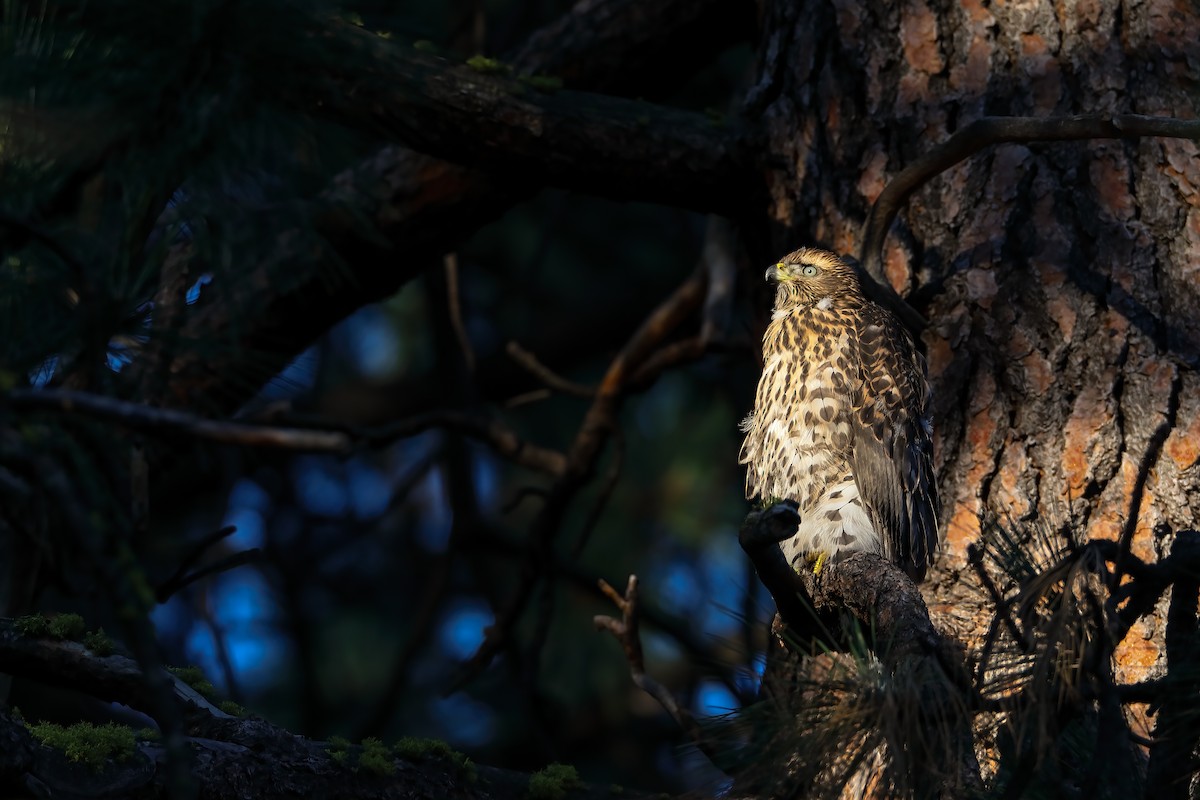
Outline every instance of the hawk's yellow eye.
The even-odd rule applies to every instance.
[[[813,277],[817,275],[819,271],[817,267],[813,265],[805,265],[801,270],[801,274],[807,277]]]

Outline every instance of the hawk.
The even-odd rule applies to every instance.
[[[747,465],[746,497],[764,502],[796,501],[801,521],[794,535],[780,544],[788,564],[797,571],[799,560],[815,561],[818,572],[825,559],[844,551],[865,550],[891,559],[916,581],[921,581],[938,545],[938,495],[932,464],[932,432],[925,362],[903,325],[889,311],[866,298],[853,264],[832,252],[801,247],[767,270],[767,279],[777,282],[774,310],[763,340],[763,371],[757,389],[754,411],[741,424],[746,435],[738,462]]]

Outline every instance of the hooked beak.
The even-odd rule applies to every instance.
[[[780,282],[784,277],[781,267],[784,265],[781,263],[777,263],[767,268],[764,278],[768,281]]]

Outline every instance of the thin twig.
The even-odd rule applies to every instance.
[[[462,352],[468,373],[473,373],[475,369],[476,359],[465,325],[462,311],[457,253],[446,253],[443,260],[447,294],[448,310],[450,322]]]
[[[556,374],[549,368],[540,362],[534,354],[524,349],[516,341],[510,341],[506,347],[506,353],[513,361],[536,377],[548,388],[566,394],[580,397],[591,398],[595,396],[595,389],[566,379]]]
[[[206,535],[200,539],[184,557],[174,573],[156,589],[156,596],[160,604],[179,589],[164,594],[164,590],[181,579],[203,556],[207,551],[217,543],[229,537],[237,531],[236,526],[228,525]]]
[[[258,548],[252,548],[230,554],[214,562],[184,576],[172,579],[162,585],[156,592],[156,599],[161,603],[188,586],[205,578],[231,570],[259,560],[262,554]]]
[[[665,687],[646,674],[639,628],[638,576],[630,574],[624,596],[603,580],[599,580],[599,588],[621,611],[622,616],[620,620],[604,615],[594,616],[594,623],[597,629],[611,633],[621,645],[630,666],[631,677],[636,685],[656,700],[671,716],[702,752],[715,764],[719,763],[715,752],[704,736],[698,724],[690,711],[680,705],[672,693]]]
[[[562,453],[526,442],[512,430],[498,420],[490,420],[460,412],[442,411],[429,413],[392,423],[376,429],[359,431],[359,436],[366,445],[375,446],[387,444],[398,439],[409,437],[433,428],[447,428],[483,442],[507,459],[520,465],[556,476],[563,474],[567,467],[567,459]]]
[[[37,242],[59,257],[77,278],[86,278],[87,272],[80,258],[62,244],[61,237],[29,221],[0,210],[0,226],[11,228],[20,231],[26,238]]]

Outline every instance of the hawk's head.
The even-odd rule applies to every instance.
[[[789,254],[766,271],[766,278],[777,282],[778,288],[775,306],[777,310],[785,310],[803,305],[818,305],[826,308],[840,300],[847,298],[860,299],[862,295],[861,285],[854,267],[850,261],[831,252],[814,248],[801,248]]]

